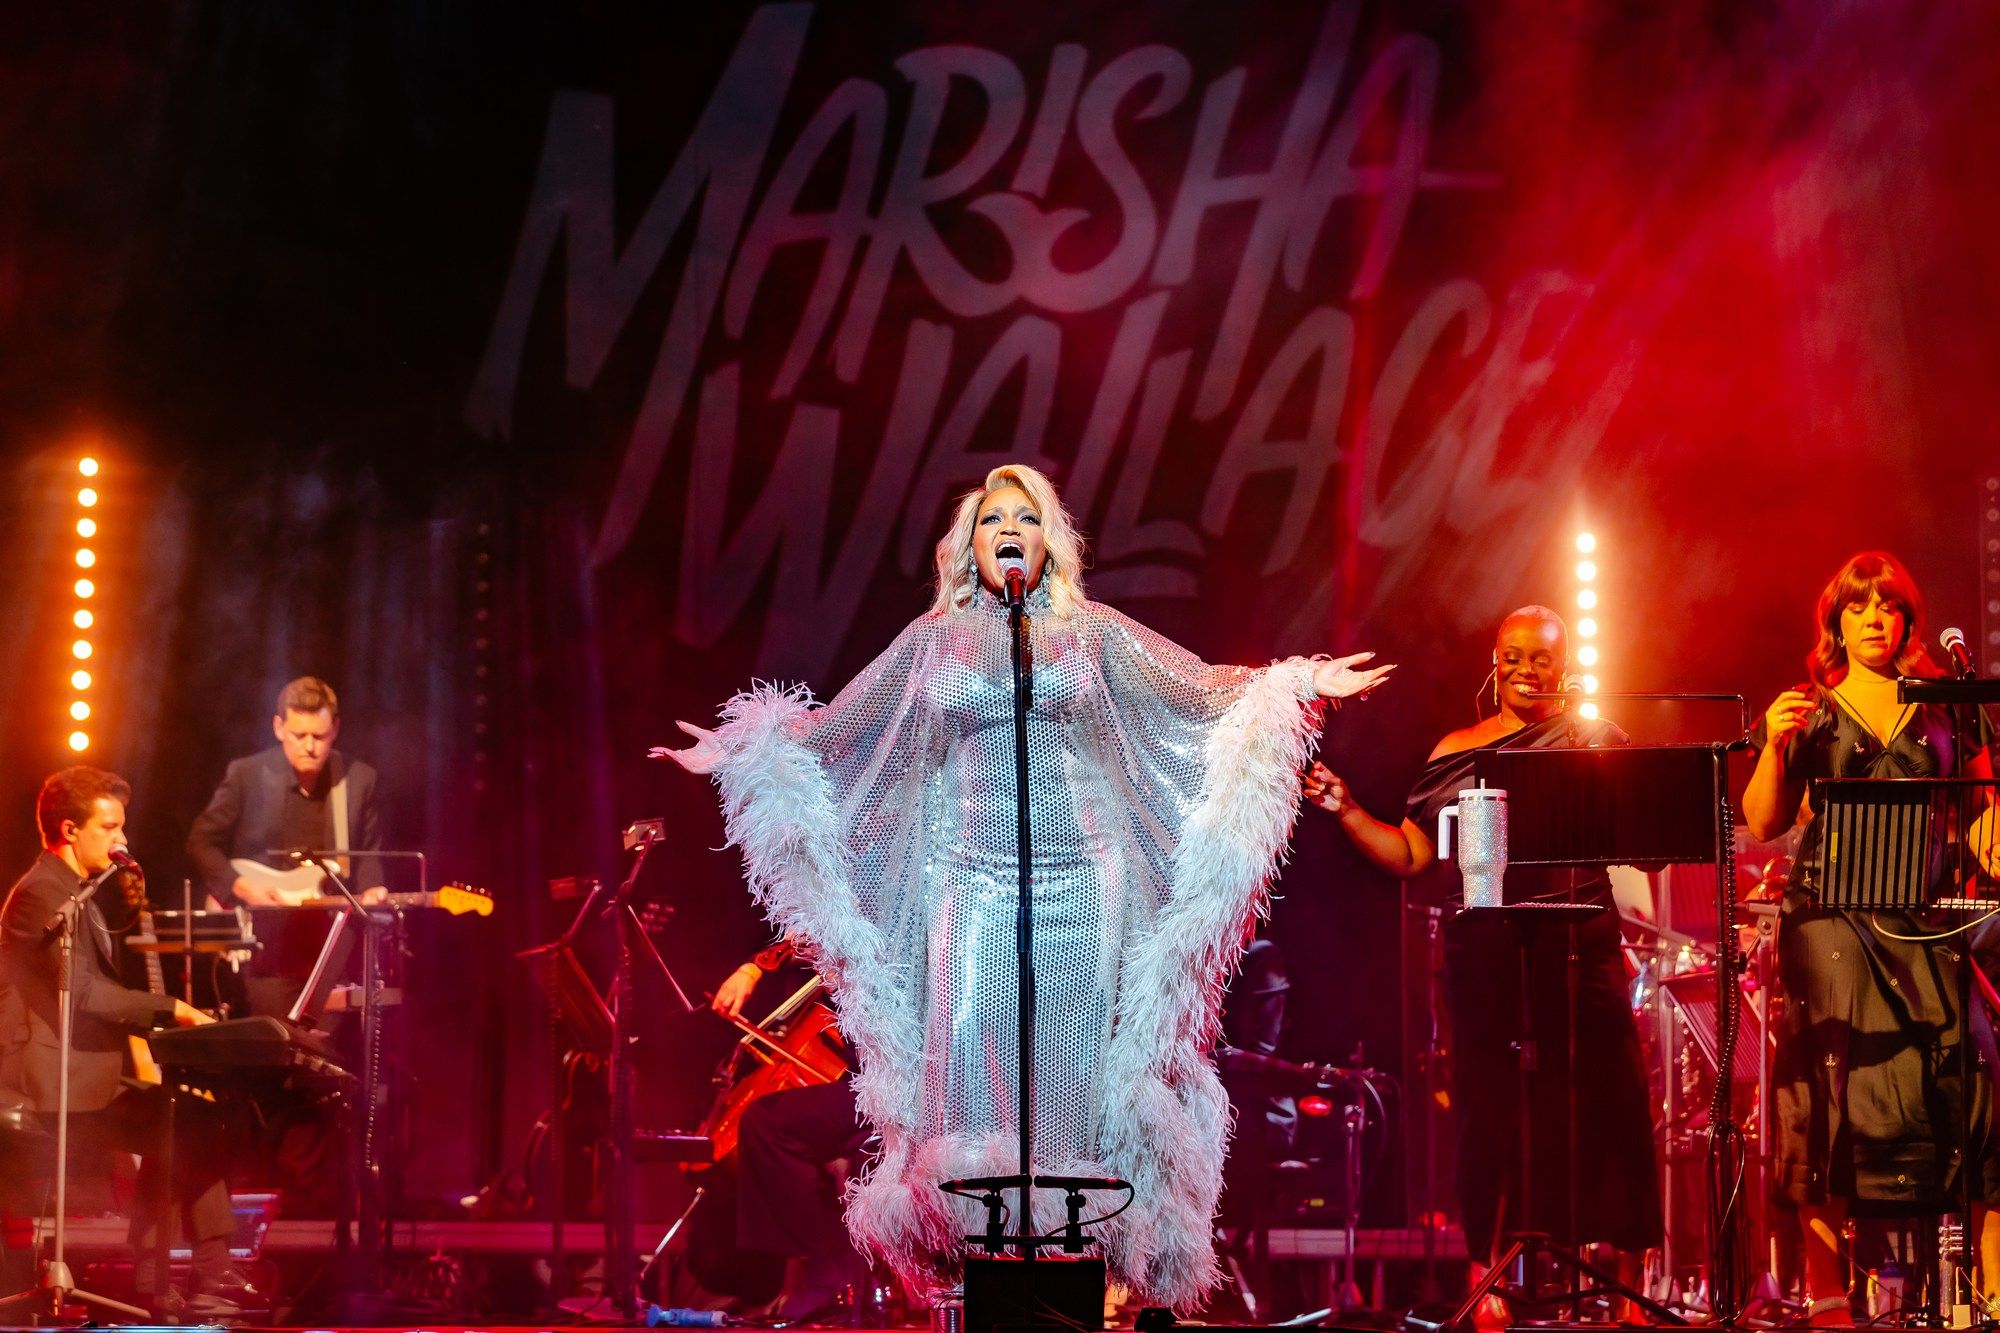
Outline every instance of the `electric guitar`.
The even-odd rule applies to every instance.
[[[116,884],[127,908],[137,913],[138,930],[147,936],[155,933],[143,874],[122,868],[116,874]],[[137,1034],[128,1034],[128,1047],[134,1080],[142,1086],[157,1087],[164,1084],[163,1072],[145,1037]],[[148,952],[144,955],[148,992],[158,997],[166,994],[161,963],[158,953]]]
[[[231,866],[240,877],[275,890],[285,907],[327,908],[345,905],[346,899],[337,894],[329,896],[321,893],[324,874],[316,867],[304,865],[282,870],[245,858],[231,860]],[[472,914],[489,917],[493,909],[493,900],[484,890],[458,883],[452,883],[430,892],[389,893],[381,904],[399,908],[436,908],[454,915]]]
[[[146,1038],[135,1033],[127,1036],[134,1080],[144,1087],[158,1087],[164,1084],[163,1071],[153,1054]],[[147,950],[143,955],[148,989],[151,994],[162,997],[166,994],[160,954]],[[149,936],[155,933],[151,910],[142,907],[138,912],[137,925],[140,933]],[[143,880],[139,892],[143,894]]]

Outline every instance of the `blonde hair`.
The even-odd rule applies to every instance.
[[[1046,553],[1040,586],[1047,590],[1054,616],[1064,619],[1084,602],[1081,572],[1086,544],[1050,480],[1041,471],[1024,464],[1009,464],[991,469],[981,485],[960,497],[949,525],[935,548],[936,592],[931,610],[944,613],[969,605],[981,586],[972,551],[973,537],[981,507],[994,492],[1009,486],[1025,492],[1041,522]]]

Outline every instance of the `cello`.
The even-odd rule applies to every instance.
[[[701,1128],[713,1145],[713,1160],[720,1163],[735,1153],[742,1114],[751,1103],[774,1092],[833,1083],[850,1071],[853,1064],[830,1007],[817,998],[825,986],[816,975],[757,1024],[739,1017],[729,1020],[745,1034],[718,1075],[718,1082],[728,1081]],[[739,1077],[730,1078],[744,1056],[756,1062],[756,1067]]]

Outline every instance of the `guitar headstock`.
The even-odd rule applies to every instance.
[[[120,867],[113,872],[111,884],[129,911],[142,911],[150,906],[149,897],[143,871],[136,868]]]
[[[437,889],[435,900],[438,907],[453,915],[473,914],[484,917],[492,915],[494,904],[488,890],[453,881]]]

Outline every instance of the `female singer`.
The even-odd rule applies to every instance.
[[[1112,1270],[1146,1298],[1188,1309],[1217,1279],[1210,1234],[1227,1134],[1226,1099],[1208,1058],[1224,976],[1243,948],[1296,813],[1296,777],[1316,739],[1322,703],[1368,693],[1391,668],[1360,668],[1368,653],[1335,660],[1287,659],[1262,669],[1210,665],[1082,593],[1082,540],[1043,474],[1020,464],[998,468],[962,499],[937,549],[935,603],[823,708],[801,687],[761,686],[728,702],[716,731],[680,724],[697,742],[671,757],[719,782],[731,842],[742,849],[749,884],[779,926],[809,942],[838,999],[842,1029],[861,1056],[855,1086],[862,1117],[881,1134],[880,1158],[849,1195],[849,1230],[922,1289],[950,1282],[977,1212],[936,1188],[940,1180],[1016,1170],[1016,839],[1013,710],[1005,574],[1024,573],[1034,675],[1028,727],[1038,985],[1035,1081],[1037,1172],[1123,1178],[1134,1187],[1130,1207],[1095,1229]],[[1061,1195],[1037,1198],[1037,1232],[1061,1224]]]
[[[2000,1202],[2000,1162],[1987,1142],[1991,1100],[1987,1076],[1961,1087],[1958,1048],[1966,1033],[1959,1008],[1961,942],[1907,913],[1843,911],[1818,907],[1813,896],[1822,861],[1813,780],[1858,777],[1990,777],[1984,746],[1968,757],[1957,754],[1951,709],[1897,702],[1896,679],[1940,675],[1921,642],[1922,596],[1904,566],[1884,552],[1864,552],[1851,558],[1823,589],[1816,610],[1817,639],[1807,659],[1810,683],[1779,694],[1752,735],[1758,757],[1742,805],[1752,836],[1768,841],[1806,820],[1786,895],[1779,941],[1780,968],[1787,996],[1776,1058],[1774,1129],[1779,1190],[1799,1210],[1812,1323],[1851,1323],[1837,1236],[1852,1202],[1876,1212],[1933,1213],[1951,1209],[1958,1196],[1960,1162],[1969,1157],[1976,1200]],[[1980,1207],[1981,1287],[1991,1294],[2000,1264],[2000,1214]],[[1969,838],[1992,874],[1992,810],[1986,809]],[[1976,1133],[1968,1145],[1963,1132],[1969,1101]]]
[[[1453,1041],[1453,1102],[1458,1115],[1457,1187],[1475,1276],[1494,1260],[1506,1230],[1533,1229],[1578,1242],[1606,1242],[1625,1253],[1620,1267],[1628,1285],[1638,1276],[1638,1259],[1663,1236],[1646,1081],[1619,951],[1620,933],[1608,878],[1602,870],[1568,871],[1511,866],[1504,877],[1507,902],[1543,899],[1600,903],[1606,910],[1574,931],[1581,958],[1577,1005],[1577,1043],[1583,1076],[1574,1081],[1577,1121],[1573,1163],[1568,1125],[1566,932],[1546,929],[1532,936],[1532,1007],[1543,1068],[1557,1076],[1536,1080],[1532,1110],[1533,1217],[1521,1219],[1517,1202],[1520,1149],[1518,1059],[1520,944],[1507,922],[1485,912],[1460,912],[1446,926],[1445,980]],[[1566,627],[1554,610],[1528,605],[1502,620],[1493,652],[1496,713],[1439,741],[1407,800],[1407,816],[1396,825],[1377,820],[1351,798],[1343,781],[1317,762],[1304,778],[1305,798],[1336,816],[1344,833],[1369,860],[1398,878],[1414,878],[1436,862],[1432,836],[1439,811],[1472,783],[1474,756],[1485,749],[1622,745],[1627,740],[1617,726],[1565,712],[1557,701],[1531,697],[1561,690],[1566,663]],[[1572,1174],[1577,1212],[1573,1235],[1567,1226]]]

